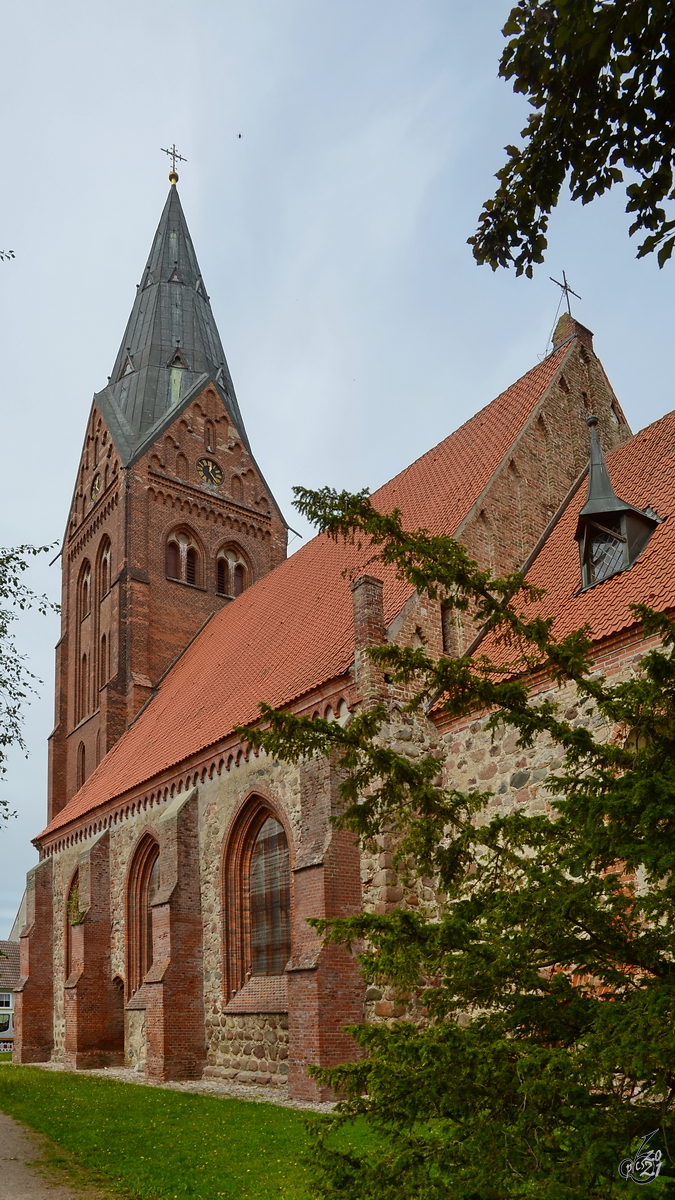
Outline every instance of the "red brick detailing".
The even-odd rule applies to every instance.
[[[15,1033],[13,1062],[26,1063],[49,1061],[53,1047],[53,861],[45,858],[27,874],[26,893],[26,922],[20,935],[20,978],[15,993]]]
[[[140,990],[128,1003],[127,1008],[146,1008],[146,1075],[155,1079],[200,1078],[205,1061],[201,900],[200,896],[197,789],[193,789],[173,800],[157,822],[160,850],[160,888],[152,903],[153,962]]]
[[[273,498],[238,435],[215,388],[209,385],[141,457],[126,468],[120,462],[104,422],[95,405],[90,415],[63,555],[62,634],[56,653],[56,724],[50,740],[50,820],[78,790],[77,749],[83,744],[87,778],[151,696],[160,678],[212,614],[231,602],[233,593],[218,592],[217,559],[224,546],[245,565],[245,587],[262,577],[286,557],[287,532]],[[166,579],[166,544],[171,532],[184,530],[197,548],[196,581]],[[223,475],[222,485],[210,487],[201,482],[195,464],[203,456],[207,432]],[[92,482],[99,475],[102,489],[92,499]]]
[[[301,766],[302,848],[297,854],[293,872],[293,954],[288,969],[289,1035],[289,1094],[296,1099],[327,1099],[331,1093],[306,1075],[308,1065],[331,1066],[354,1058],[357,1052],[354,1042],[343,1030],[344,1025],[359,1023],[363,1018],[365,988],[356,960],[341,947],[325,946],[307,923],[309,917],[348,916],[361,910],[360,856],[352,834],[332,831],[329,819],[339,806],[338,775],[334,766],[323,759],[315,759]]]
[[[357,692],[362,708],[372,707],[383,698],[385,691],[384,671],[367,655],[367,647],[384,644],[385,640],[384,609],[383,604],[383,581],[371,575],[364,574],[351,583],[353,610],[355,662],[355,673]]]
[[[71,952],[66,956],[68,976],[65,981],[65,1064],[70,1068],[83,1069],[122,1064],[124,1059],[123,996],[121,985],[112,979],[110,953],[110,930],[111,926],[109,832],[105,831],[97,836],[91,845],[78,856],[77,891],[66,915]],[[78,911],[74,911],[76,899]]]

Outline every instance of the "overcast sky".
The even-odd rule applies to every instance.
[[[548,277],[564,270],[583,300],[574,313],[596,333],[595,344],[634,430],[673,408],[671,353],[673,268],[636,260],[620,193],[583,209],[566,201],[553,218],[548,257],[533,281],[476,267],[467,244],[504,152],[524,123],[526,106],[496,74],[509,0],[107,0],[25,0],[4,6],[0,114],[3,181],[0,196],[0,248],[15,250],[16,260],[0,265],[3,413],[0,544],[53,542],[62,536],[91,399],[109,375],[168,189],[166,160],[159,148],[175,142],[188,161],[180,167],[180,194],[255,454],[291,526],[308,531],[290,505],[292,484],[376,487],[467,419],[544,356],[559,297]],[[46,739],[52,724],[53,651],[58,620],[28,616],[18,626],[19,641],[44,685],[26,715],[29,761],[14,753],[0,791],[20,813],[0,834],[0,935],[6,937],[35,854],[29,840],[46,824]],[[33,570],[33,585],[59,598],[59,567]]]

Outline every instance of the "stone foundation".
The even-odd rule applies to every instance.
[[[262,1014],[228,1015],[214,1016],[211,1021],[209,1043],[208,1064],[204,1071],[204,1076],[234,1080],[240,1083],[274,1086],[286,1085],[288,1078],[288,1019],[284,1014]]]

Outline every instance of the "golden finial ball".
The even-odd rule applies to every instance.
[[[171,184],[174,185],[178,182],[179,177],[177,172],[173,169],[169,174],[168,178]]]

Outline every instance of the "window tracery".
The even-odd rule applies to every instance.
[[[126,939],[127,943],[127,997],[134,995],[139,989],[153,962],[152,906],[159,889],[160,871],[160,855],[158,842],[151,836],[145,835],[138,846],[132,862],[127,889]]]
[[[179,529],[171,532],[167,539],[165,553],[165,571],[167,578],[183,582],[195,586],[200,586],[202,582],[202,554],[195,538],[189,530]]]
[[[216,591],[220,595],[239,597],[252,581],[252,571],[239,546],[224,546],[218,553],[216,561]]]
[[[224,980],[228,999],[252,977],[283,975],[291,952],[290,860],[288,843],[284,827],[270,807],[262,798],[253,797],[237,821],[227,844],[223,862]]]

